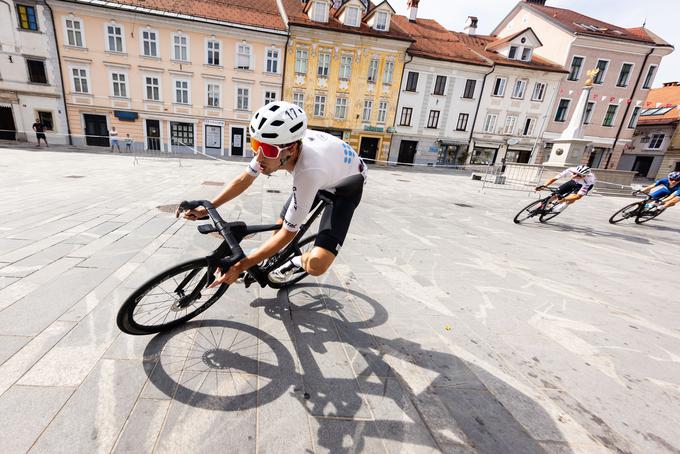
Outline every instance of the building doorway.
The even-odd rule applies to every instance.
[[[380,138],[362,137],[360,144],[360,157],[365,161],[369,163],[373,163],[376,159],[376,157],[380,141]]]
[[[243,156],[244,152],[244,128],[240,127],[231,127],[231,156]]]
[[[595,147],[591,153],[588,162],[588,166],[592,168],[599,168],[602,162],[602,160],[607,151],[606,148],[599,147]]]
[[[107,121],[107,117],[102,115],[83,114],[85,126],[86,142],[88,146],[110,147]]]
[[[222,148],[222,127],[215,125],[205,125],[205,148],[206,153],[213,154],[221,154]]]
[[[0,139],[5,140],[16,140],[16,128],[13,117],[13,112],[11,106],[0,106]]]
[[[417,141],[402,140],[400,144],[399,154],[397,159],[398,163],[414,163],[414,158],[417,151]]]
[[[637,156],[631,170],[637,172],[637,175],[643,177],[647,177],[653,161],[655,157],[651,156]]]
[[[146,125],[147,149],[153,151],[161,151],[160,125],[160,121],[156,120],[146,119]]]

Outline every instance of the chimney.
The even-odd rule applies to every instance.
[[[465,24],[464,31],[466,34],[471,35],[471,36],[476,34],[476,31],[478,22],[478,18],[474,16],[468,16],[468,17]]]
[[[541,5],[545,5],[546,1],[547,0],[524,0],[524,2],[534,4]]]
[[[416,21],[417,17],[417,12],[418,8],[419,0],[407,0],[407,4],[409,15],[409,21],[414,22]]]

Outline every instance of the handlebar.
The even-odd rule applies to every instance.
[[[535,189],[539,191],[542,190],[547,190],[552,192],[556,192],[557,190],[557,188],[547,186],[543,185],[540,185],[535,187]]]
[[[210,218],[220,234],[224,239],[231,252],[230,256],[224,259],[222,264],[230,266],[243,259],[245,255],[238,241],[231,230],[230,224],[222,219],[220,215],[212,203],[206,200],[199,200],[195,201],[181,201],[177,209],[175,214],[177,218],[184,211],[195,209],[201,207],[206,209]]]

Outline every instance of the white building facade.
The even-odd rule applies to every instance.
[[[0,59],[3,63],[0,67],[0,139],[36,142],[36,135],[31,128],[37,118],[46,125],[45,132],[48,142],[64,144],[69,142],[67,118],[62,95],[62,85],[51,11],[44,2],[32,0],[17,2],[0,0]]]

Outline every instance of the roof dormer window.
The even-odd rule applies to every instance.
[[[344,14],[344,24],[350,26],[355,27],[359,26],[359,21],[360,17],[359,8],[357,7],[347,7]]]
[[[374,24],[374,28],[379,31],[388,31],[389,27],[389,16],[387,12],[383,11],[376,12],[376,15]]]
[[[519,58],[523,61],[531,61],[532,51],[533,50],[529,47],[525,47],[522,49],[521,58]]]
[[[316,22],[321,22],[325,23],[328,22],[328,15],[329,11],[328,4],[324,1],[317,1],[313,3],[311,19]]]
[[[513,45],[509,47],[507,58],[511,60],[517,60],[527,62],[531,61],[532,53],[533,49],[531,47],[523,46],[517,46]]]

